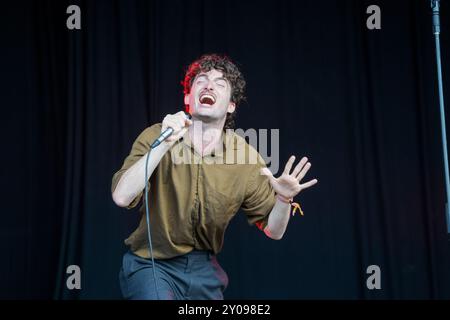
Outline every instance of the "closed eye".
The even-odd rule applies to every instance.
[[[226,82],[224,80],[220,80],[215,83],[220,87],[225,88],[226,86]]]
[[[206,76],[199,76],[196,81],[196,83],[198,83],[206,81]]]

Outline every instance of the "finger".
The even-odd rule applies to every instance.
[[[179,111],[181,112],[176,113],[177,118],[184,119],[182,120],[188,119],[188,118],[185,112],[183,111]]]
[[[184,117],[178,113],[176,114],[170,114],[165,117],[163,121],[163,122],[167,122],[168,121],[181,123],[187,117]]]
[[[183,128],[185,126],[185,122],[186,118],[185,117],[181,117],[179,116],[174,119],[174,120],[177,125],[181,128]]]
[[[180,126],[184,124],[184,123],[175,117],[171,117],[169,118],[165,121],[168,126],[173,128],[173,126]]]
[[[169,123],[172,124],[174,123],[174,119],[177,118],[173,115],[167,115],[163,120],[163,125],[169,126],[168,125]]]
[[[295,156],[291,156],[286,164],[285,168],[283,172],[283,174],[285,174],[289,175],[290,171],[295,160]]]
[[[176,114],[177,124],[178,122],[181,127],[187,127],[191,125],[192,123],[192,121],[188,118],[187,118],[185,113],[182,111]]]
[[[314,180],[311,180],[303,184],[300,184],[300,186],[303,190],[304,189],[308,188],[316,184],[317,182],[318,184],[318,180],[316,179],[312,179]]]
[[[163,131],[168,127],[167,123],[169,120],[169,115],[168,115],[166,116],[165,116],[162,122],[162,131]]]
[[[308,163],[306,163],[302,170],[299,173],[296,177],[297,181],[301,181],[306,174],[310,169],[312,165],[311,164],[309,161]]]
[[[260,170],[260,174],[263,175],[267,176],[270,180],[275,180],[275,178],[270,170],[266,167]]]
[[[173,134],[167,138],[167,140],[168,142],[175,141],[179,140],[182,136],[184,136],[188,129],[189,128],[182,128],[180,131],[175,134]]]
[[[166,128],[171,127],[174,131],[175,132],[179,131],[180,129],[181,131],[182,126],[178,123],[172,120],[168,120],[167,122],[166,120]]]
[[[306,162],[307,164],[308,159],[307,157],[303,157],[301,160],[294,169],[293,173],[292,171],[292,176],[295,177],[297,177],[298,174],[301,170],[305,164]]]

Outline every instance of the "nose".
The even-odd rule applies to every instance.
[[[214,86],[213,81],[208,81],[207,88],[209,90],[213,91],[214,90]]]

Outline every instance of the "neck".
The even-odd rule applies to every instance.
[[[215,122],[205,122],[201,120],[192,117],[193,123],[189,128],[189,134],[194,148],[197,152],[203,156],[210,153],[223,142],[221,140],[224,124],[225,124],[225,118],[219,121]]]

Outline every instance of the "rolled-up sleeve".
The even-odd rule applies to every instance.
[[[138,136],[134,142],[130,152],[128,156],[126,157],[120,170],[113,175],[111,187],[111,192],[115,192],[114,191],[122,176],[125,172],[147,153],[150,148],[150,143],[159,136],[161,129],[161,124],[158,123],[147,128]],[[127,209],[135,208],[140,201],[143,195],[143,191],[141,191],[132,201],[127,207]],[[150,183],[148,180],[148,188],[150,188]]]
[[[247,184],[245,197],[241,209],[245,212],[249,225],[255,224],[259,229],[263,230],[267,226],[269,214],[276,203],[275,193],[266,175],[260,175],[260,169],[265,167],[266,165],[258,164],[253,166],[251,175]]]

